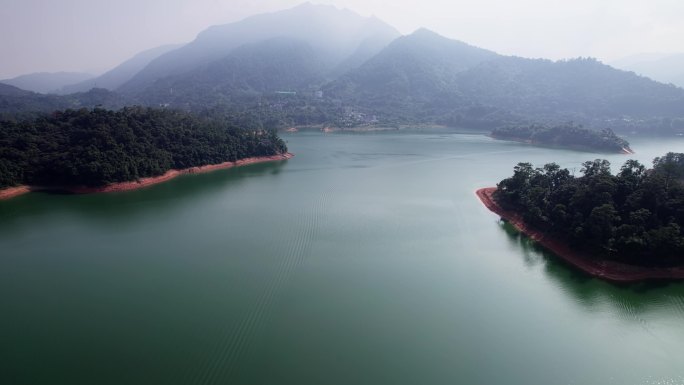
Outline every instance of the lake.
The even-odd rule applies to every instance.
[[[514,164],[525,160],[539,166],[553,161],[579,174],[582,161],[609,158],[615,172],[626,159],[635,158],[650,166],[652,158],[668,151],[684,152],[684,139],[629,139],[637,155],[607,155],[539,148],[468,134],[420,133],[342,134],[297,133],[283,136],[296,157],[288,161],[180,177],[167,183],[132,192],[81,196],[33,193],[0,203],[0,384],[71,384],[548,384],[684,384],[684,283],[616,285],[596,280],[572,269],[523,238],[481,205],[473,192],[512,174]]]

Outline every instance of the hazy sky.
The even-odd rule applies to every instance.
[[[684,1],[677,0],[348,0],[318,0],[312,2],[346,8],[365,16],[375,15],[407,34],[420,27],[426,27],[443,35],[505,54],[556,59],[583,56],[591,56],[607,61],[642,52],[684,52]],[[300,4],[301,0],[7,0],[0,0],[0,79],[33,72],[75,71],[100,72],[107,70],[143,50],[165,44],[191,41],[201,31],[211,25],[237,21],[253,14],[284,9]]]

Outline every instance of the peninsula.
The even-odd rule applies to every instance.
[[[274,131],[238,128],[215,117],[200,117],[177,111],[158,110],[133,107],[114,112],[101,109],[56,112],[50,116],[22,122],[0,121],[0,199],[7,199],[32,191],[61,191],[75,193],[94,193],[132,190],[167,181],[183,174],[200,173],[257,163],[287,160],[293,156]]]
[[[681,181],[684,174],[684,154],[669,153],[663,157],[655,158],[653,170],[649,170],[634,160],[627,161],[616,176],[610,175],[608,161],[598,160],[584,163],[584,176],[576,178],[553,163],[536,170],[528,163],[517,164],[513,177],[502,180],[497,186],[476,190],[477,196],[487,208],[568,263],[590,275],[613,282],[630,282],[661,279],[684,279],[684,235],[682,231],[682,210],[684,206],[684,185]]]
[[[628,141],[616,135],[612,130],[607,128],[599,131],[585,128],[569,123],[567,124],[550,127],[538,125],[524,126],[511,126],[498,128],[492,131],[491,137],[496,139],[516,141],[544,147],[573,149],[574,150],[608,153],[616,153],[633,154]]]

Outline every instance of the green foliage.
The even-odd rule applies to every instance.
[[[655,159],[653,170],[648,170],[636,160],[628,160],[616,175],[611,174],[609,161],[599,159],[583,163],[582,176],[573,178],[568,171],[553,163],[537,169],[528,163],[520,163],[514,167],[514,175],[499,182],[495,198],[503,207],[521,213],[526,222],[550,233],[574,247],[598,258],[606,258],[644,265],[680,265],[684,263],[684,233],[681,228],[684,221],[684,184],[681,179],[684,174],[684,153],[670,153]]]
[[[272,130],[242,129],[229,123],[226,119],[199,117],[176,111],[133,107],[115,111],[100,109],[67,110],[31,120],[0,122],[0,188],[20,184],[51,186],[98,186],[141,178],[160,175],[169,170],[219,163],[257,156],[267,156],[286,152],[286,145]]]
[[[523,141],[535,144],[548,146],[590,150],[595,150],[609,152],[621,152],[629,148],[629,143],[625,140],[619,137],[609,128],[599,131],[587,129],[570,123],[551,127],[538,125],[524,126],[510,126],[498,128],[492,131],[492,136],[496,138],[503,139]]]
[[[125,105],[164,106],[187,111],[221,110],[239,118],[241,122],[263,128],[282,128],[294,125],[326,125],[343,127],[432,124],[488,130],[506,126],[507,134],[549,145],[585,147],[610,152],[619,151],[620,140],[609,130],[595,132],[575,127],[560,129],[559,122],[575,121],[587,127],[609,128],[619,132],[657,134],[684,134],[684,90],[610,67],[594,59],[582,58],[557,62],[504,56],[421,30],[409,36],[400,37],[380,51],[367,51],[368,59],[341,63],[330,54],[337,49],[297,38],[275,38],[238,44],[241,35],[232,36],[238,45],[224,50],[212,51],[213,45],[198,48],[209,55],[199,60],[189,51],[181,50],[161,61],[155,61],[120,90],[121,95],[103,90],[64,96],[33,94],[8,86],[0,86],[0,119],[35,117],[35,112],[49,112],[57,109],[102,107],[116,109]],[[292,92],[285,96],[278,91]]]
[[[383,119],[399,119],[405,122],[436,123],[462,127],[490,129],[511,125],[522,126],[533,122],[554,125],[566,121],[573,121],[594,127],[608,127],[625,131],[641,131],[665,133],[681,132],[684,103],[684,90],[673,86],[661,84],[634,74],[616,70],[593,59],[577,59],[557,62],[502,56],[487,57],[479,56],[476,49],[463,50],[451,60],[453,64],[444,66],[429,44],[422,44],[391,47],[396,51],[382,53],[355,70],[325,86],[326,94],[348,105],[366,109]],[[470,61],[461,66],[463,58],[479,57],[481,61]],[[449,44],[439,41],[444,51],[448,52]]]

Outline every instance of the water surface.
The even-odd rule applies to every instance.
[[[609,158],[615,171],[628,157],[536,148],[521,144],[496,141],[481,135],[435,133],[340,135],[301,133],[285,136],[296,157],[286,162],[259,165],[188,176],[135,192],[80,196],[33,193],[0,204],[0,384],[597,384],[684,384],[684,283],[617,286],[587,277],[549,256],[503,224],[477,201],[473,191],[510,175],[516,162],[556,162],[579,173],[583,160]],[[667,151],[684,152],[684,140],[631,140],[638,159],[647,164]]]

